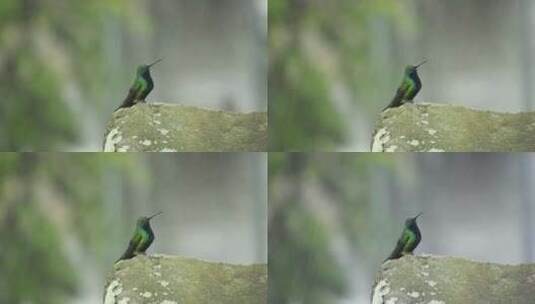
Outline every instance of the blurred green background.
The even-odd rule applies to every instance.
[[[267,0],[176,0],[86,0],[82,1],[62,0],[1,0],[0,5],[0,106],[0,151],[101,151],[105,126],[112,113],[124,99],[133,80],[137,65],[163,58],[163,63],[154,67],[152,74],[155,81],[155,88],[147,100],[239,111],[266,111],[267,62],[266,47],[267,23]]]
[[[316,0],[270,0],[268,8],[269,33],[268,38],[270,57],[268,73],[269,94],[270,151],[369,151],[373,129],[380,112],[391,100],[400,82],[404,67],[428,59],[427,63],[419,69],[424,87],[414,102],[445,103],[498,111],[523,111],[534,108],[533,90],[535,51],[533,26],[535,3],[530,0],[498,1],[474,0],[345,0],[320,1]]]
[[[383,96],[380,91],[390,89],[388,85],[391,77],[397,79],[399,75],[390,75],[390,67],[385,63],[381,63],[374,59],[379,51],[385,52],[380,40],[389,39],[383,35],[386,26],[403,33],[410,32],[414,25],[411,1],[385,0],[374,1],[366,0],[343,0],[327,1],[305,0],[271,0],[268,5],[268,11],[270,60],[268,76],[269,84],[269,121],[271,134],[270,151],[326,151],[339,150],[355,136],[364,136],[366,131],[357,128],[365,126],[365,122],[357,121],[363,117],[355,117],[355,102],[364,115],[372,115],[378,106],[371,103]]]
[[[157,238],[147,253],[155,253],[188,256],[209,260],[243,264],[267,262],[267,156],[263,154],[127,154],[117,155],[98,153],[0,153],[0,303],[87,304],[101,303],[106,276],[111,270],[113,264],[126,248],[138,217],[162,210],[164,214],[151,222]]]
[[[268,238],[269,264],[269,304],[363,304],[370,303],[371,288],[380,265],[393,249],[402,230],[404,219],[423,212],[418,221],[423,240],[414,253],[456,256],[484,262],[515,264],[535,261],[535,193],[532,189],[535,160],[533,155],[462,153],[395,154],[349,153],[269,153],[269,234]]]

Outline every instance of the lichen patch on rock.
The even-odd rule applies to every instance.
[[[375,134],[373,138],[372,147],[372,152],[386,152],[387,147],[388,143],[390,140],[390,135],[386,128],[380,128]]]
[[[116,304],[128,298],[131,304],[155,303],[224,304],[249,303],[267,303],[267,264],[237,265],[204,261],[197,259],[173,256],[159,255],[155,256],[140,256],[117,263],[114,267],[114,272],[109,275],[105,298],[110,300],[104,304]]]
[[[139,294],[143,297],[148,298],[152,297],[152,293],[150,292],[146,292]]]
[[[118,303],[115,299],[122,293],[123,289],[121,283],[117,280],[112,280],[108,285],[106,289],[106,293],[104,299],[104,304],[114,304]]]
[[[121,299],[118,301],[118,304],[128,304],[130,302],[130,298],[126,297]]]
[[[178,105],[158,104],[139,104],[130,108],[117,110],[113,115],[106,129],[104,145],[104,151],[111,152],[126,151],[119,147],[128,147],[128,152],[158,152],[165,148],[182,152],[202,152],[266,151],[268,135],[267,126],[267,113],[263,112],[243,113],[238,113],[210,110]]]
[[[163,280],[163,281],[158,282],[164,287],[167,287],[169,284],[169,282]]]
[[[377,283],[373,288],[372,300],[374,304],[385,304],[395,298],[397,303],[404,304],[428,303],[441,304],[488,303],[493,304],[507,303],[524,304],[533,304],[535,299],[535,284],[529,282],[529,278],[535,275],[535,264],[507,265],[477,262],[461,258],[433,256],[432,255],[418,256],[407,255],[401,258],[384,263],[376,278]],[[388,286],[387,293],[384,286]]]
[[[387,152],[391,146],[396,146],[396,152],[426,152],[430,151],[459,152],[535,152],[535,138],[533,134],[535,123],[535,112],[509,113],[501,113],[471,109],[466,107],[444,104],[426,104],[411,104],[391,109],[381,114],[376,126],[371,146],[373,152]],[[385,134],[388,134],[388,140],[385,140]]]
[[[374,289],[372,300],[372,304],[384,304],[384,297],[390,293],[390,288],[387,280],[380,280],[376,285]]]
[[[106,136],[104,147],[104,152],[112,152],[116,150],[116,146],[122,141],[121,131],[120,133],[119,128],[114,128],[110,130]]]

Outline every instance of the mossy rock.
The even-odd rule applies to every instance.
[[[267,147],[267,116],[266,112],[240,113],[202,109],[188,106],[150,103],[152,104],[140,104],[114,112],[105,132],[104,152],[201,152],[266,151]]]
[[[177,304],[254,304],[267,302],[267,264],[241,265],[209,262],[196,259],[174,256],[154,255],[152,256],[138,256],[132,259],[118,262],[114,265],[113,272],[108,278],[105,289],[104,304],[119,304],[123,303],[134,304],[152,303]]]
[[[373,135],[372,144],[372,152],[524,152],[535,151],[535,112],[517,113],[502,113],[476,110],[454,105],[426,104],[407,104],[400,107],[387,110],[381,114]]]
[[[535,304],[535,264],[507,265],[477,262],[461,258],[430,256],[406,256],[399,259],[386,262],[378,274],[372,293],[372,304],[385,304],[389,303],[402,304],[414,304],[418,303],[435,304],[459,304],[474,303],[497,304],[513,303],[518,304]]]

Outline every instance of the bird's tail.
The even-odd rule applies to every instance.
[[[116,260],[115,264],[116,263],[122,260],[127,259],[126,254],[127,256],[127,251],[126,251]]]
[[[394,252],[393,252],[382,262],[384,263],[389,260],[392,260],[400,258],[400,255],[399,255]]]
[[[120,258],[115,261],[115,263],[116,263],[122,260],[126,260],[131,258],[134,256],[128,252],[130,251],[126,251]]]
[[[134,103],[129,101],[128,99],[125,99],[121,105],[113,111],[115,112],[120,109],[122,108],[126,108],[131,107],[135,104]]]
[[[402,91],[398,89],[396,93],[396,94],[391,101],[382,111],[383,112],[389,108],[393,108],[398,107],[402,105],[403,96],[403,92]]]
[[[127,108],[133,106],[135,103],[135,91],[131,89],[130,89],[128,94],[126,98],[124,99],[122,103],[114,112],[122,108]]]
[[[118,260],[117,259],[116,263],[121,260],[124,260],[129,259],[134,257],[134,250],[135,244],[134,246],[133,242],[130,242],[128,247]]]
[[[381,112],[383,112],[392,107],[392,103],[388,104],[385,108],[383,108]]]

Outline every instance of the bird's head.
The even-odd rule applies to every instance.
[[[137,222],[137,226],[144,228],[148,227],[151,219],[163,213],[164,212],[159,212],[155,214],[148,217],[143,216],[143,217],[138,218]]]
[[[419,214],[414,217],[406,219],[405,223],[405,227],[410,228],[416,226],[416,224],[417,218],[423,214],[421,211]]]
[[[146,65],[139,65],[137,69],[137,75],[140,76],[145,76],[150,74],[150,68],[161,61],[163,60],[161,59],[159,59],[154,62],[150,64]]]
[[[419,67],[427,62],[427,60],[425,60],[420,63],[416,65],[408,65],[405,69],[405,74],[408,76],[412,76],[416,75],[417,71],[417,70]]]

